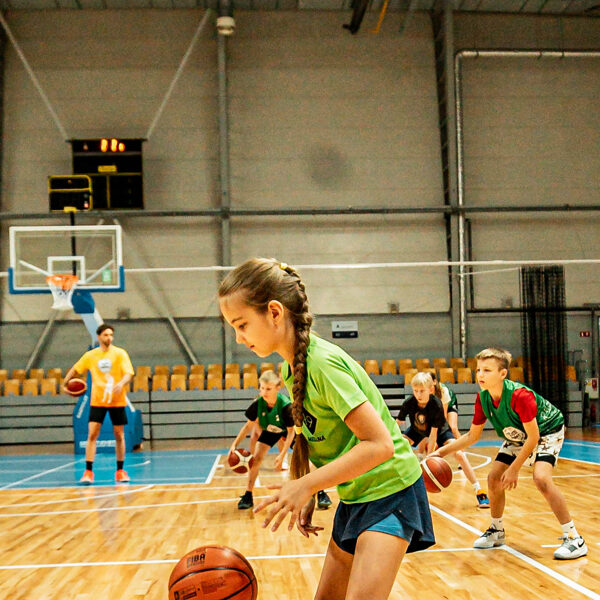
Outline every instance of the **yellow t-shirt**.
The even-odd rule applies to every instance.
[[[118,394],[113,394],[113,386],[122,380],[125,374],[135,374],[128,354],[124,349],[111,345],[107,351],[103,351],[99,346],[85,353],[78,362],[74,365],[74,369],[81,374],[91,371],[92,382],[91,406],[121,407],[126,405],[126,394],[124,389]]]

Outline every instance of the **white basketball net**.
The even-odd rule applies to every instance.
[[[77,284],[78,278],[76,275],[68,274],[55,274],[47,277],[46,280],[52,293],[54,300],[52,307],[52,309],[63,311],[69,310],[73,308],[71,300],[74,290]]]

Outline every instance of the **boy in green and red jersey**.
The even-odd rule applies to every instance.
[[[562,544],[554,553],[555,559],[574,559],[587,554],[587,546],[573,524],[564,497],[552,481],[552,472],[564,439],[564,419],[562,414],[555,406],[526,386],[506,379],[512,357],[508,351],[495,348],[488,348],[477,355],[477,379],[481,389],[475,401],[475,412],[469,432],[433,453],[441,457],[472,445],[479,439],[486,420],[489,419],[497,433],[504,441],[493,463],[488,478],[488,489],[491,513],[491,525],[474,544],[474,548],[491,548],[505,544],[505,534],[502,519],[505,503],[505,490],[516,489],[519,470],[525,464],[534,468],[533,478],[537,488],[544,496],[562,527]]]

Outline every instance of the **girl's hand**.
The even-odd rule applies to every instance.
[[[308,502],[302,509],[300,513],[300,517],[297,523],[297,528],[304,537],[308,538],[311,533],[318,537],[318,531],[321,531],[325,528],[311,524],[312,518],[315,506],[315,499],[313,495]]]
[[[300,517],[301,511],[311,498],[311,490],[306,487],[304,477],[296,480],[292,480],[281,485],[268,486],[273,489],[277,491],[258,505],[253,512],[256,514],[268,506],[272,505],[265,518],[262,527],[266,529],[273,520],[271,531],[276,531],[289,513],[290,519],[287,530],[291,531]]]

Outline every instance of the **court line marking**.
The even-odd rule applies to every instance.
[[[0,570],[44,569],[55,568],[64,568],[83,567],[106,566],[144,565],[161,564],[173,564],[179,562],[179,558],[174,559],[167,559],[120,561],[87,562],[67,563],[55,563],[39,564],[17,565],[0,565]],[[311,553],[307,554],[266,555],[260,556],[245,556],[249,560],[275,560],[286,559],[323,558],[327,555],[324,553]],[[471,551],[475,553],[476,549],[470,548],[429,549],[418,553],[441,552],[464,552]],[[499,550],[497,548],[492,550]]]
[[[600,600],[600,595],[570,579],[529,557],[517,550],[505,544],[499,548],[522,560],[531,566],[539,570],[574,590],[593,600]],[[433,505],[430,505],[430,509],[435,512],[467,530],[481,536],[481,531],[477,529]],[[477,550],[481,552],[486,550]]]
[[[0,490],[7,489],[31,480],[36,479],[45,475],[74,465],[81,461],[83,459],[77,459],[77,460],[70,462],[54,468],[36,474],[31,476],[6,485],[0,487]]]
[[[213,463],[212,468],[211,468],[207,477],[204,483],[206,485],[210,484],[214,476],[214,474],[219,465],[220,459],[220,455],[217,455],[214,460]]]
[[[12,504],[0,505],[0,509],[7,508],[12,508],[26,506],[36,506],[43,505],[60,504],[70,502],[78,502],[102,499],[117,496],[122,496],[145,491],[153,487],[153,484],[152,484],[139,488],[134,488],[126,490],[121,490],[108,494],[92,495],[85,497],[83,496],[75,498],[71,498],[56,500],[52,500],[24,503],[19,502],[18,505]],[[85,489],[91,491],[89,487],[85,488],[78,488],[82,491]]]

